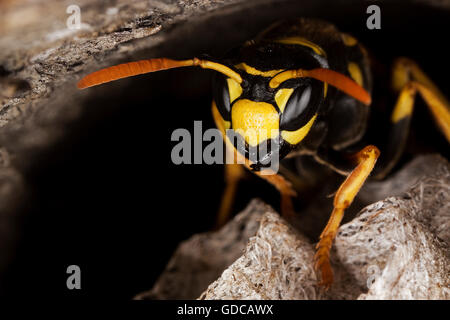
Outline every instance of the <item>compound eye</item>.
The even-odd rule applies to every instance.
[[[290,131],[294,131],[298,129],[307,123],[314,114],[310,102],[311,102],[312,88],[310,85],[302,86],[303,87],[296,88],[289,98],[287,103],[281,116],[280,125],[280,129]]]
[[[219,112],[225,121],[231,121],[231,115],[230,96],[226,79],[222,74],[216,74],[213,79],[213,97]]]

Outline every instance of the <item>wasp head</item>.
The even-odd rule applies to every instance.
[[[227,129],[227,136],[238,151],[250,160],[252,169],[257,170],[270,166],[276,156],[278,161],[283,158],[297,145],[301,142],[308,133],[316,118],[319,107],[323,101],[324,93],[324,82],[308,78],[292,79],[283,83],[276,88],[271,87],[270,82],[275,76],[284,70],[278,70],[260,71],[243,63],[236,66],[243,79],[240,83],[221,74],[216,74],[213,83],[214,102]]]

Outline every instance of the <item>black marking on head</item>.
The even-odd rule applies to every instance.
[[[297,68],[311,69],[319,67],[323,67],[310,48],[302,46],[263,41],[261,41],[249,46],[243,47],[236,51],[234,51],[235,55],[229,57],[233,64],[237,64],[243,62],[252,67],[261,71],[265,71],[281,69],[299,69]]]
[[[323,101],[323,83],[317,80],[309,79],[309,81],[304,83],[303,85],[297,86],[287,102],[283,112],[280,117],[280,130],[295,131],[306,125],[317,112],[319,107]]]
[[[231,121],[231,108],[229,91],[225,76],[219,73],[215,73],[213,79],[212,90],[213,88],[213,97],[216,104],[218,110],[222,117],[226,121]]]

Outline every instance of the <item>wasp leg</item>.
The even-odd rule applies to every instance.
[[[245,174],[243,164],[246,164],[245,159],[237,152],[232,144],[226,137],[226,132],[223,119],[221,117],[213,100],[212,107],[212,114],[217,127],[221,132],[224,139],[225,146],[227,155],[227,159],[231,156],[233,160],[233,163],[225,163],[225,189],[223,193],[219,210],[216,219],[215,229],[217,229],[224,225],[229,219],[232,207],[239,182]]]
[[[376,178],[384,178],[392,169],[398,161],[404,149],[409,131],[416,93],[419,92],[432,114],[438,126],[450,143],[450,105],[444,96],[437,87],[413,61],[405,58],[400,58],[395,63],[393,68],[392,85],[394,90],[399,93],[397,101],[391,116],[392,129],[389,136],[390,140],[386,150],[380,160],[380,169],[376,174]]]
[[[292,201],[292,197],[296,197],[297,195],[296,191],[293,188],[291,183],[282,176],[278,174],[274,173],[269,175],[265,174],[264,175],[259,172],[251,171],[271,184],[279,191],[281,198],[280,206],[281,208],[281,215],[285,218],[289,219],[295,216],[295,212],[294,207]]]
[[[223,194],[220,208],[217,217],[216,224],[216,228],[220,227],[228,221],[231,211],[239,181],[245,176],[244,165],[238,164],[225,164],[225,178],[226,186]],[[255,174],[268,182],[276,188],[280,193],[281,199],[280,204],[282,216],[289,219],[295,215],[295,212],[292,201],[292,197],[298,196],[296,192],[293,188],[291,183],[282,176],[276,173],[268,174],[263,174],[260,172],[250,170],[249,164],[246,162],[245,167]],[[235,151],[235,157],[239,159],[240,155]]]
[[[333,274],[329,257],[332,244],[344,214],[344,210],[349,207],[355,197],[369,175],[372,171],[379,156],[380,152],[377,147],[370,144],[350,158],[357,164],[356,168],[351,172],[339,188],[334,198],[334,208],[327,225],[320,236],[320,240],[316,246],[315,263],[315,269],[321,273],[321,285],[328,289],[333,281]]]
[[[216,218],[216,228],[219,228],[225,224],[229,219],[231,213],[232,205],[234,202],[235,197],[239,182],[243,178],[245,174],[243,165],[237,164],[225,164],[224,172],[225,174],[225,182],[226,186],[222,196],[221,204]]]

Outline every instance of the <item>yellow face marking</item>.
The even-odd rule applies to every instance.
[[[314,43],[306,39],[299,37],[286,37],[288,38],[284,38],[276,40],[274,41],[276,42],[284,44],[296,44],[306,46],[310,48],[316,53],[319,55],[326,57],[326,53],[325,52],[321,47]]]
[[[235,162],[233,163],[240,164],[244,164],[248,169],[252,163],[249,159],[245,158],[242,154],[238,152],[234,145],[226,134],[226,129],[229,129],[224,126],[224,122],[229,123],[228,121],[224,121],[220,114],[214,101],[212,103],[212,112],[214,120],[218,129],[221,131],[223,139],[226,145],[227,152],[227,154],[229,150],[233,152],[233,157],[231,160]]]
[[[282,88],[284,89],[279,89],[275,95],[275,100],[281,112],[283,112],[285,108],[287,102],[292,93],[293,93],[294,89],[290,88]]]
[[[230,99],[230,103],[231,103],[237,98],[241,95],[243,90],[239,83],[237,83],[234,79],[228,78],[227,81],[229,92]]]
[[[357,64],[353,62],[350,62],[348,65],[348,70],[352,79],[359,85],[362,87],[363,85],[363,78],[361,70]]]
[[[294,131],[287,131],[285,130],[281,131],[281,135],[284,140],[293,145],[297,144],[304,139],[304,138],[308,133],[314,122],[317,116],[317,114],[315,114],[309,121],[308,123],[299,129]]]
[[[240,63],[240,64],[234,66],[238,69],[243,70],[249,74],[254,75],[258,75],[266,77],[272,77],[279,73],[283,71],[284,69],[273,70],[265,71],[261,71],[254,68],[244,63]]]
[[[341,33],[341,37],[343,41],[343,43],[347,46],[353,46],[357,44],[358,43],[357,39],[350,35],[346,33]]]
[[[231,117],[233,129],[242,135],[245,141],[251,146],[256,146],[260,143],[268,139],[277,137],[279,133],[279,114],[271,104],[263,102],[256,102],[246,99],[240,99],[233,105]]]

